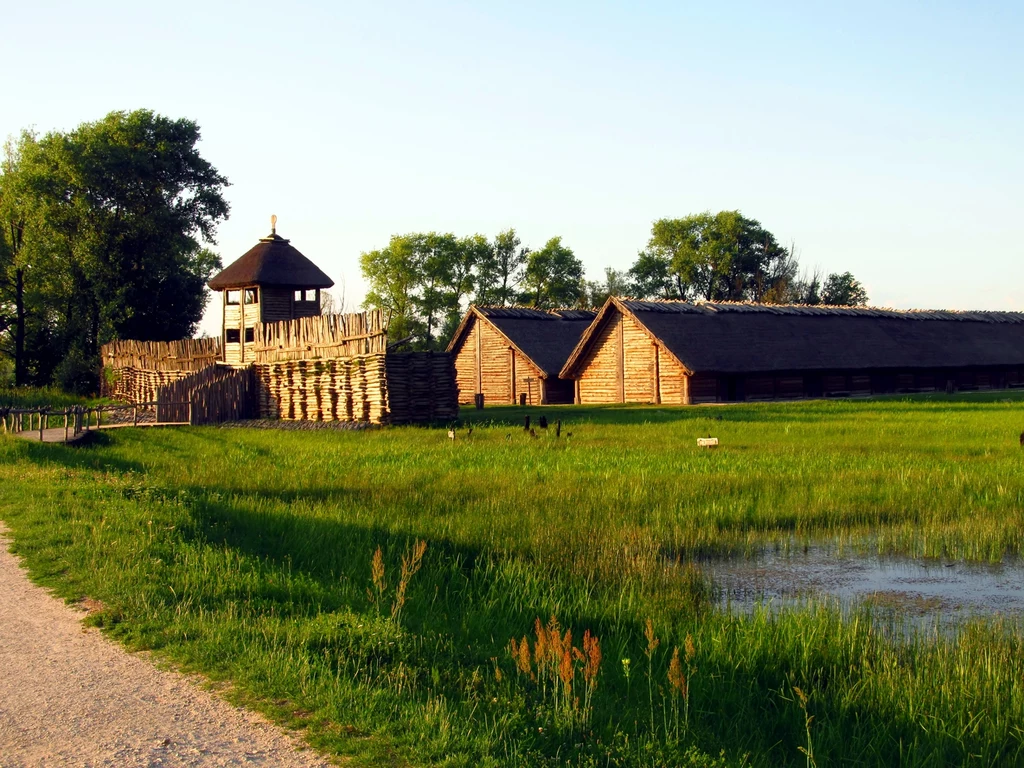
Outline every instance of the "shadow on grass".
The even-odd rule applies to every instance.
[[[530,634],[535,619],[547,617],[559,605],[579,605],[570,592],[584,588],[593,600],[616,585],[596,585],[526,556],[503,555],[436,537],[430,538],[422,572],[411,580],[402,624],[416,639],[412,651],[374,647],[374,664],[407,664],[419,676],[440,668],[444,693],[454,702],[464,696],[464,670],[493,668],[496,659],[509,666],[508,639]],[[265,494],[254,494],[229,501],[204,499],[192,506],[193,528],[180,533],[202,546],[231,550],[261,563],[261,579],[249,585],[252,610],[304,622],[342,610],[369,617],[374,610],[367,596],[373,551],[381,547],[389,584],[394,588],[402,555],[408,552],[415,537],[378,526],[355,525],[341,520],[253,508]],[[801,714],[778,696],[796,681],[815,690],[827,690],[832,672],[846,663],[826,649],[817,649],[820,659],[778,657],[769,666],[742,668],[712,659],[706,660],[693,690],[699,744],[713,751],[721,744],[734,744],[776,763],[792,762],[803,736]],[[617,676],[618,658],[643,658],[644,616],[612,619],[598,611],[557,610],[563,627],[573,627],[578,639],[584,628],[596,633],[608,649],[607,691],[598,702],[595,721],[636,733],[641,732],[648,702],[636,698],[627,706],[622,698],[629,690]],[[870,743],[879,750],[876,734],[885,733],[888,745],[915,738],[916,724],[869,711],[850,721],[840,704],[820,696],[814,708],[818,723],[831,723],[830,730],[816,734],[823,750]],[[306,640],[306,654],[334,659],[339,646],[352,653],[351,639],[326,631]],[[228,590],[222,599],[208,597],[200,606],[216,615],[239,597]],[[666,650],[683,638],[662,635]],[[695,618],[682,613],[677,619],[684,627]],[[665,676],[664,659],[656,670],[659,680]],[[519,566],[503,570],[502,562],[519,561]],[[718,678],[729,682],[709,685],[704,681]],[[713,616],[712,621],[730,622],[731,618]],[[817,669],[809,679],[801,676],[809,669]],[[359,492],[348,492],[360,504]],[[559,750],[553,742],[542,749]]]

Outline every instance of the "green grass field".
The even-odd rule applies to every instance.
[[[1024,634],[1016,622],[974,621],[955,636],[923,630],[895,636],[872,622],[869,607],[843,611],[825,602],[782,613],[726,614],[691,559],[748,555],[765,546],[796,547],[823,540],[854,549],[986,561],[1020,556],[1024,540],[1024,396],[1001,394],[674,408],[649,407],[532,409],[552,422],[534,438],[522,430],[523,411],[507,407],[467,413],[453,443],[443,429],[407,427],[355,432],[297,432],[207,428],[111,431],[81,449],[0,438],[0,513],[35,578],[69,599],[91,596],[106,607],[92,619],[123,642],[224,682],[229,695],[303,731],[311,744],[364,765],[524,766],[823,765],[1011,765],[1024,761]],[[718,451],[698,450],[694,439],[711,434],[722,440]],[[415,541],[427,543],[421,562],[415,558]]]

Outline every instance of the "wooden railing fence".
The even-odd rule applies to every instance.
[[[155,410],[156,402],[125,405],[73,406],[61,408],[52,408],[48,406],[33,408],[0,408],[0,428],[4,433],[17,434],[29,432],[38,432],[40,441],[46,429],[63,429],[65,441],[86,431],[114,425],[177,424],[187,424],[188,403],[171,403],[171,405],[185,407],[186,421],[161,420],[159,413]],[[104,425],[104,414],[108,420]]]

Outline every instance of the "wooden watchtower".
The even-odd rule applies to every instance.
[[[209,281],[209,288],[222,294],[222,333],[224,362],[233,365],[243,365],[254,361],[254,326],[258,323],[268,323],[321,314],[321,290],[335,285],[327,275],[276,232],[276,216],[271,216],[272,230],[270,235],[260,239],[259,243]]]

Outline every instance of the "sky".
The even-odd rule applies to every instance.
[[[506,2],[177,2],[173,4],[38,1],[7,6],[0,17],[0,137],[26,130],[65,131],[114,111],[144,108],[200,124],[202,155],[229,179],[230,218],[219,227],[215,249],[227,265],[269,232],[269,215],[278,215],[278,231],[333,278],[348,310],[363,302],[359,254],[384,246],[394,233],[428,231],[491,235],[512,226],[532,248],[557,235],[583,260],[589,279],[601,278],[605,267],[627,270],[646,243],[654,219],[736,208],[796,248],[802,265],[825,273],[850,271],[863,282],[874,305],[904,308],[1024,309],[1024,239],[1020,235],[1024,183],[1024,3],[970,3]],[[214,302],[200,330],[217,333]]]

